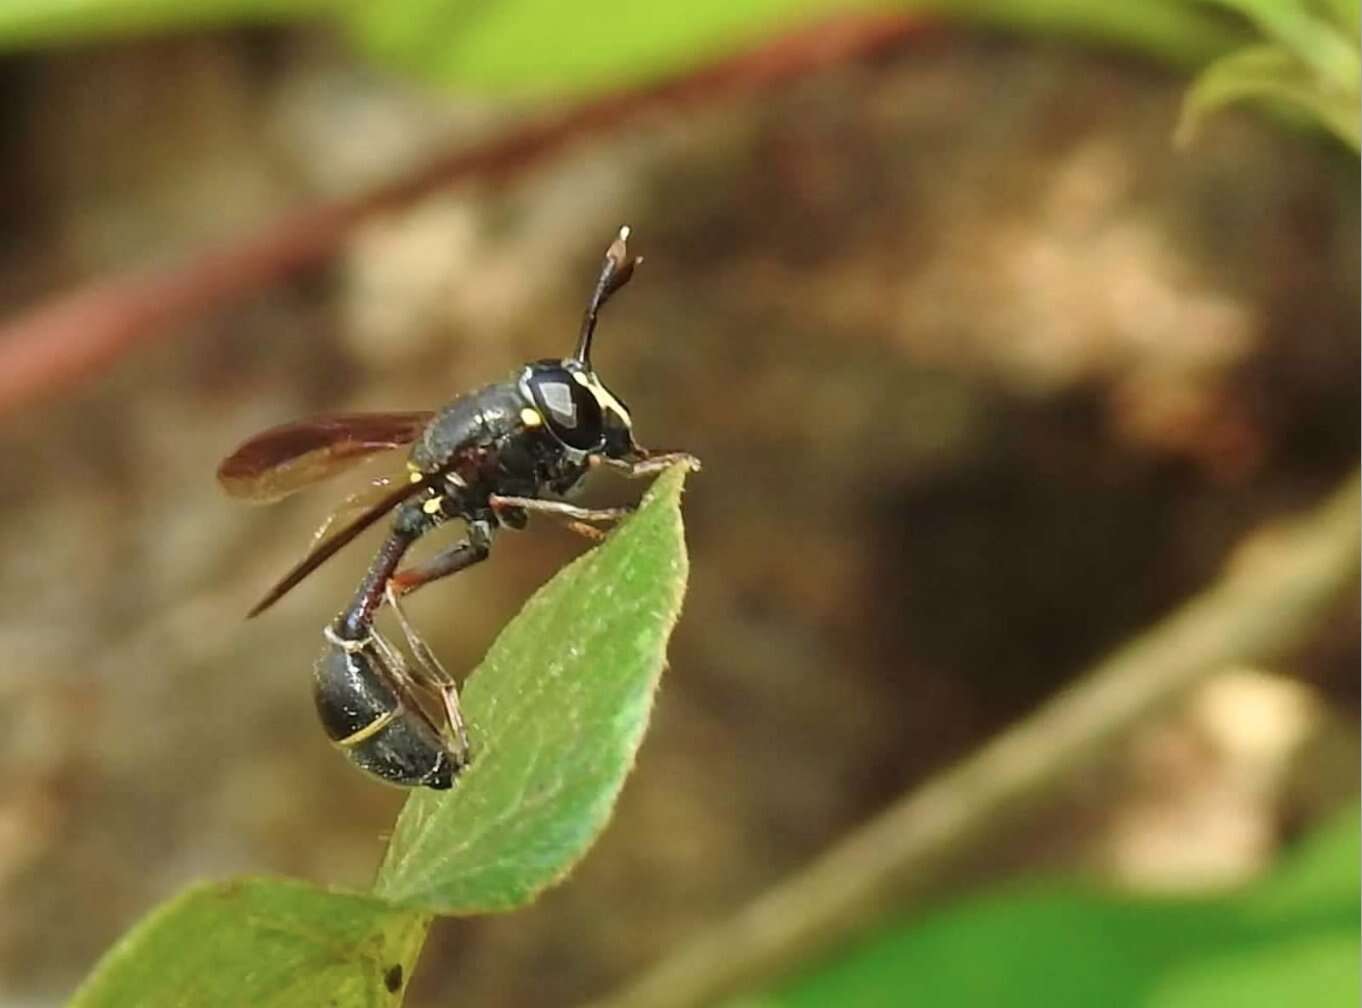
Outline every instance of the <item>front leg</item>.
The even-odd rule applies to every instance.
[[[638,457],[631,459],[617,459],[602,455],[591,455],[587,463],[594,467],[606,468],[619,473],[627,478],[641,478],[657,474],[676,464],[683,464],[692,472],[699,472],[702,467],[700,460],[690,453],[678,451],[652,452],[642,451]]]
[[[631,507],[623,507],[592,509],[579,507],[562,501],[504,495],[490,495],[489,505],[495,510],[506,508],[516,508],[582,522],[613,522],[625,517],[635,509]]]
[[[559,501],[503,495],[490,495],[489,505],[499,513],[503,510],[514,509],[521,512],[537,512],[562,520],[568,529],[594,541],[602,541],[606,534],[588,522],[614,522],[632,513],[634,507],[625,507],[590,509],[580,507]]]

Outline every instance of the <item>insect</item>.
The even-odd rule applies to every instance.
[[[686,452],[651,452],[635,443],[629,409],[599,379],[589,359],[599,311],[627,283],[641,259],[628,255],[626,226],[608,248],[571,357],[531,361],[506,380],[460,396],[436,412],[332,414],[286,423],[250,438],[220,464],[217,478],[229,495],[257,502],[277,500],[380,452],[410,444],[406,481],[380,480],[345,503],[359,514],[329,535],[324,524],[308,553],[251,609],[250,617],[263,612],[367,528],[392,513],[392,525],[349,604],[324,629],[324,649],[314,665],[313,687],[318,715],[328,736],[356,766],[383,781],[400,786],[448,789],[469,761],[469,743],[460,710],[457,684],[405,617],[399,598],[487,559],[498,530],[524,528],[531,513],[559,518],[581,533],[600,538],[596,525],[624,517],[628,508],[586,509],[566,502],[590,470],[603,467],[630,477],[647,477],[679,462],[698,469],[698,461]],[[422,535],[456,518],[466,525],[466,537],[423,562],[402,568],[403,557]],[[411,663],[377,631],[374,618],[385,603],[393,611],[412,657]]]

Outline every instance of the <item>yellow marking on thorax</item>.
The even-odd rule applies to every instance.
[[[536,409],[526,407],[521,410],[520,415],[521,422],[528,428],[535,428],[541,426],[543,422],[542,417]]]
[[[400,706],[392,710],[385,712],[349,736],[335,742],[337,746],[344,748],[351,748],[370,738],[388,726],[403,711]]]
[[[434,515],[438,513],[442,510],[444,502],[443,497],[436,497],[425,501],[422,505],[423,512],[429,515]]]

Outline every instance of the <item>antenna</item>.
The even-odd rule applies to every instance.
[[[629,281],[633,274],[635,267],[643,261],[642,257],[629,257],[627,246],[630,229],[627,225],[621,227],[616,238],[607,249],[601,272],[583,319],[579,341],[574,357],[589,367],[589,354],[599,312],[613,295]]]

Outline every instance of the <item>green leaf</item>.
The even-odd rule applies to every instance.
[[[426,915],[389,906],[366,896],[328,892],[301,882],[269,879],[246,879],[192,888],[153,911],[111,949],[71,1002],[71,1008],[184,1008],[242,1008],[313,1008],[322,1003],[339,1008],[398,1005],[429,923]]]
[[[679,505],[684,469],[677,467],[659,477],[639,509],[606,543],[569,565],[533,597],[502,633],[463,691],[462,699],[475,759],[451,791],[413,793],[402,812],[375,887],[377,896],[446,915],[511,909],[563,877],[603,829],[641,742],[664,661],[667,639],[679,613],[687,569]]]
[[[1061,1008],[1099,1005],[1110,1008],[1275,1008],[1285,1005],[1354,1006],[1358,1003],[1358,809],[1354,805],[1289,856],[1273,875],[1239,893],[1200,899],[1129,898],[1064,883],[1033,883],[1008,887],[916,922],[895,924],[770,996],[734,1004],[800,1008],[834,1004],[854,1008],[908,1005],[987,1005],[991,1008]]]
[[[333,7],[336,0],[195,0],[187,3],[182,0],[0,0],[0,49],[111,36],[142,34],[157,31],[182,30],[215,24],[258,22],[300,17]]]
[[[1267,44],[1246,48],[1216,61],[1198,78],[1185,97],[1177,135],[1179,142],[1187,142],[1207,115],[1231,103],[1246,98],[1265,98],[1283,101],[1309,114],[1355,150],[1359,150],[1359,91],[1337,91],[1325,86],[1310,68],[1281,47]]]

